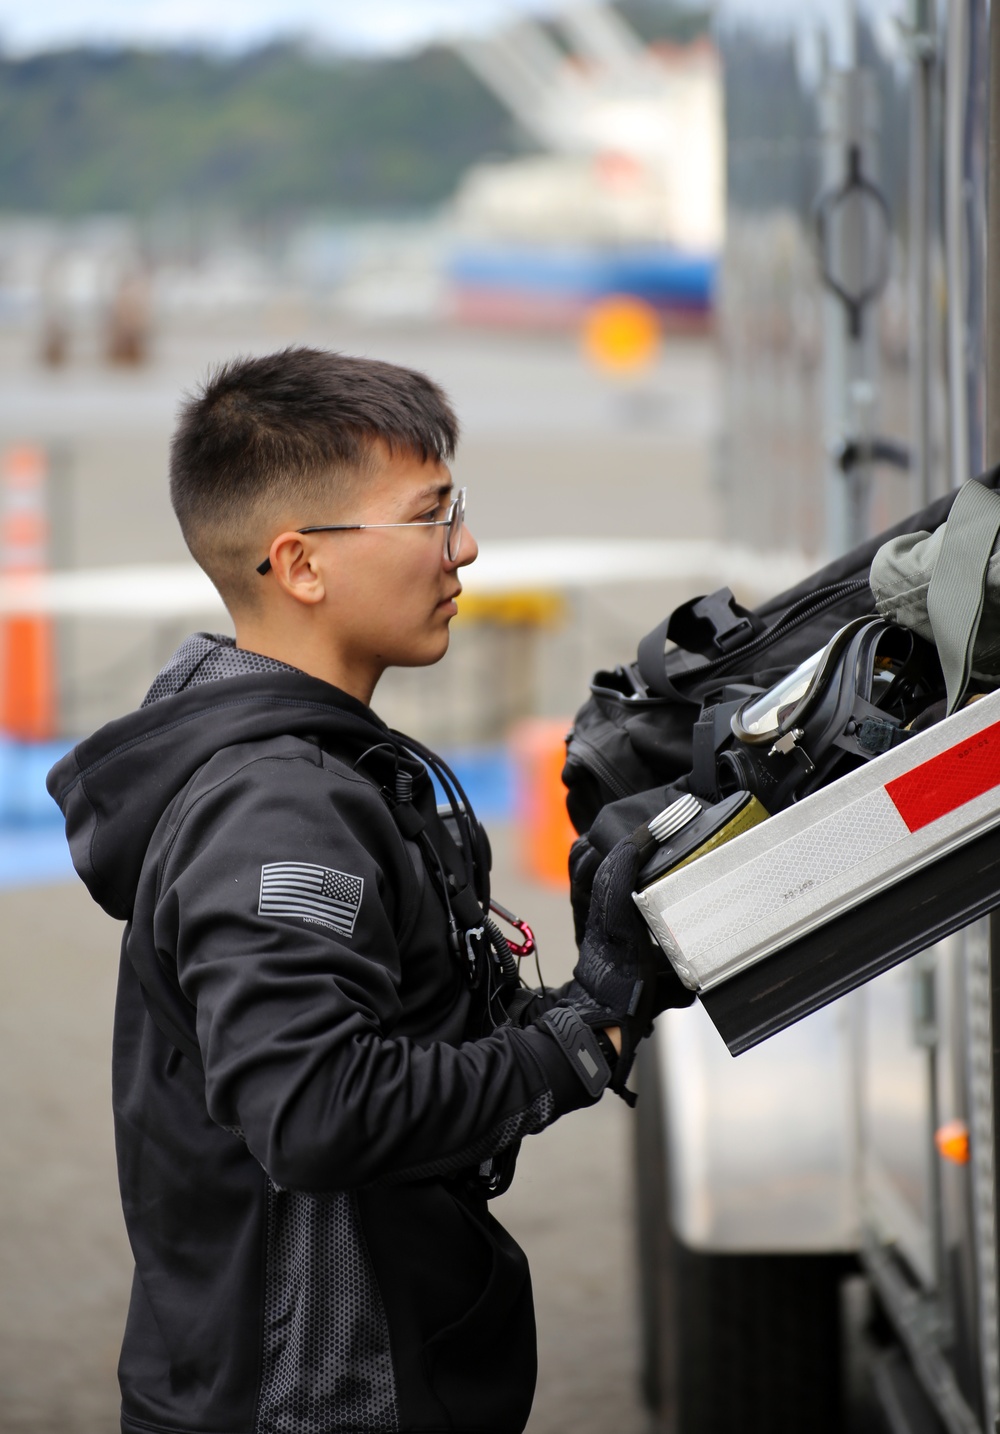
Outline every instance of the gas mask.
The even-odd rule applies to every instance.
[[[847,624],[820,650],[769,689],[728,704],[715,718],[716,733],[728,714],[728,727],[716,749],[715,770],[718,796],[725,797],[742,790],[751,793],[772,815],[844,772],[896,746],[908,736],[907,726],[943,692],[943,680],[935,648],[913,632],[877,617],[862,617]]]

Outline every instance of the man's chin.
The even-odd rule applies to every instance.
[[[417,668],[434,665],[446,655],[450,644],[450,633],[446,627],[434,643],[425,643],[406,652],[398,654],[388,665],[397,667]]]

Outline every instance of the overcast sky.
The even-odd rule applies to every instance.
[[[583,0],[34,0],[0,0],[0,49],[16,55],[67,45],[100,44],[196,45],[240,51],[279,36],[310,36],[336,49],[399,52],[456,32],[490,28],[521,13],[551,13]],[[751,14],[759,20],[806,22],[821,15],[837,23],[850,9],[852,0],[716,0],[725,15]],[[853,0],[862,8],[884,16],[894,10],[905,11],[910,0]]]
[[[0,0],[0,43],[7,52],[22,53],[63,44],[117,42],[184,44],[190,43],[237,48],[258,44],[276,35],[309,33],[337,47],[372,50],[402,50],[452,30],[487,27],[519,11],[551,11],[572,0],[46,0],[32,5],[23,0]]]

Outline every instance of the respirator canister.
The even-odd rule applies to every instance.
[[[675,802],[649,824],[650,835],[659,842],[658,849],[639,872],[638,885],[640,890],[651,885],[670,872],[678,870],[767,819],[768,813],[758,799],[747,791],[739,791],[714,804],[703,806],[695,797],[687,796]]]
[[[1000,902],[1000,865],[984,858],[978,865],[980,883],[935,883],[934,870],[950,856],[1000,827],[1000,692],[987,695],[762,822],[687,863],[677,862],[634,895],[654,937],[686,986],[702,995],[707,1009],[726,1007],[730,1033],[722,1032],[732,1050],[743,1049],[947,933]],[[793,953],[809,932],[810,970],[794,969],[795,980],[776,980],[777,952]],[[869,919],[854,923],[851,943],[835,940],[838,924],[863,907]],[[733,980],[740,986],[742,1010],[710,994]],[[839,970],[824,962],[822,944],[827,931]],[[768,1006],[767,1020],[750,1009],[758,999]],[[923,871],[917,899],[910,880]]]

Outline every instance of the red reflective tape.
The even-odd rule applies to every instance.
[[[910,832],[916,831],[1000,784],[1000,722],[997,722],[887,783],[885,788]]]

